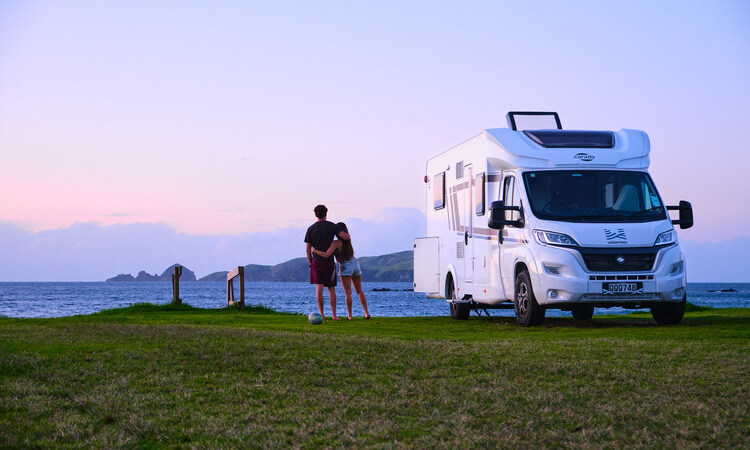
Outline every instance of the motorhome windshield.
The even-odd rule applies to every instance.
[[[577,171],[565,170],[563,171],[542,171],[526,172],[522,175],[533,214],[540,219],[573,222],[642,222],[666,219],[666,211],[648,174],[644,172],[600,170],[589,170]]]

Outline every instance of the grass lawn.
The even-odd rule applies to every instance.
[[[594,318],[591,322],[577,322],[569,318],[548,318],[542,326],[524,330],[511,318],[473,316],[467,322],[443,318],[380,318],[309,325],[304,316],[275,313],[260,307],[246,312],[165,306],[140,305],[91,315],[52,319],[0,319],[0,446],[206,446],[299,447],[325,446],[432,447],[500,446],[547,447],[750,447],[750,309],[706,309],[687,313],[682,325],[656,326],[648,313]]]

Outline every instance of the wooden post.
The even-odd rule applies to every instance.
[[[245,306],[244,277],[244,267],[240,266],[227,273],[227,306],[232,306],[236,304],[240,309],[244,310]],[[235,302],[234,297],[233,279],[239,276],[240,296],[239,302]]]
[[[181,305],[182,301],[180,297],[179,288],[179,279],[182,274],[182,266],[174,266],[174,273],[172,275],[173,298],[172,303],[177,305]]]
[[[238,266],[239,277],[240,295],[240,309],[244,310],[245,306],[245,294],[244,281],[245,283],[244,274],[244,267]]]

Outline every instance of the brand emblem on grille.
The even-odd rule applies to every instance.
[[[604,229],[604,233],[608,244],[627,244],[627,237],[624,229],[620,228],[618,229]]]
[[[621,265],[625,263],[626,260],[625,259],[623,256],[617,256],[616,260],[617,264]]]

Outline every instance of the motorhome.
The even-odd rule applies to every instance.
[[[446,299],[451,317],[466,320],[473,309],[512,308],[521,327],[542,324],[547,308],[571,311],[574,319],[591,320],[595,308],[649,308],[655,321],[663,325],[681,322],[686,306],[686,264],[674,225],[687,229],[694,223],[691,203],[681,200],[677,206],[666,206],[647,170],[649,166],[650,141],[646,133],[639,130],[599,131],[563,130],[557,112],[510,112],[507,116],[508,128],[491,128],[427,160],[424,179],[426,190],[426,237],[414,239],[414,290],[431,298]],[[679,219],[670,218],[668,210],[678,211]]]

